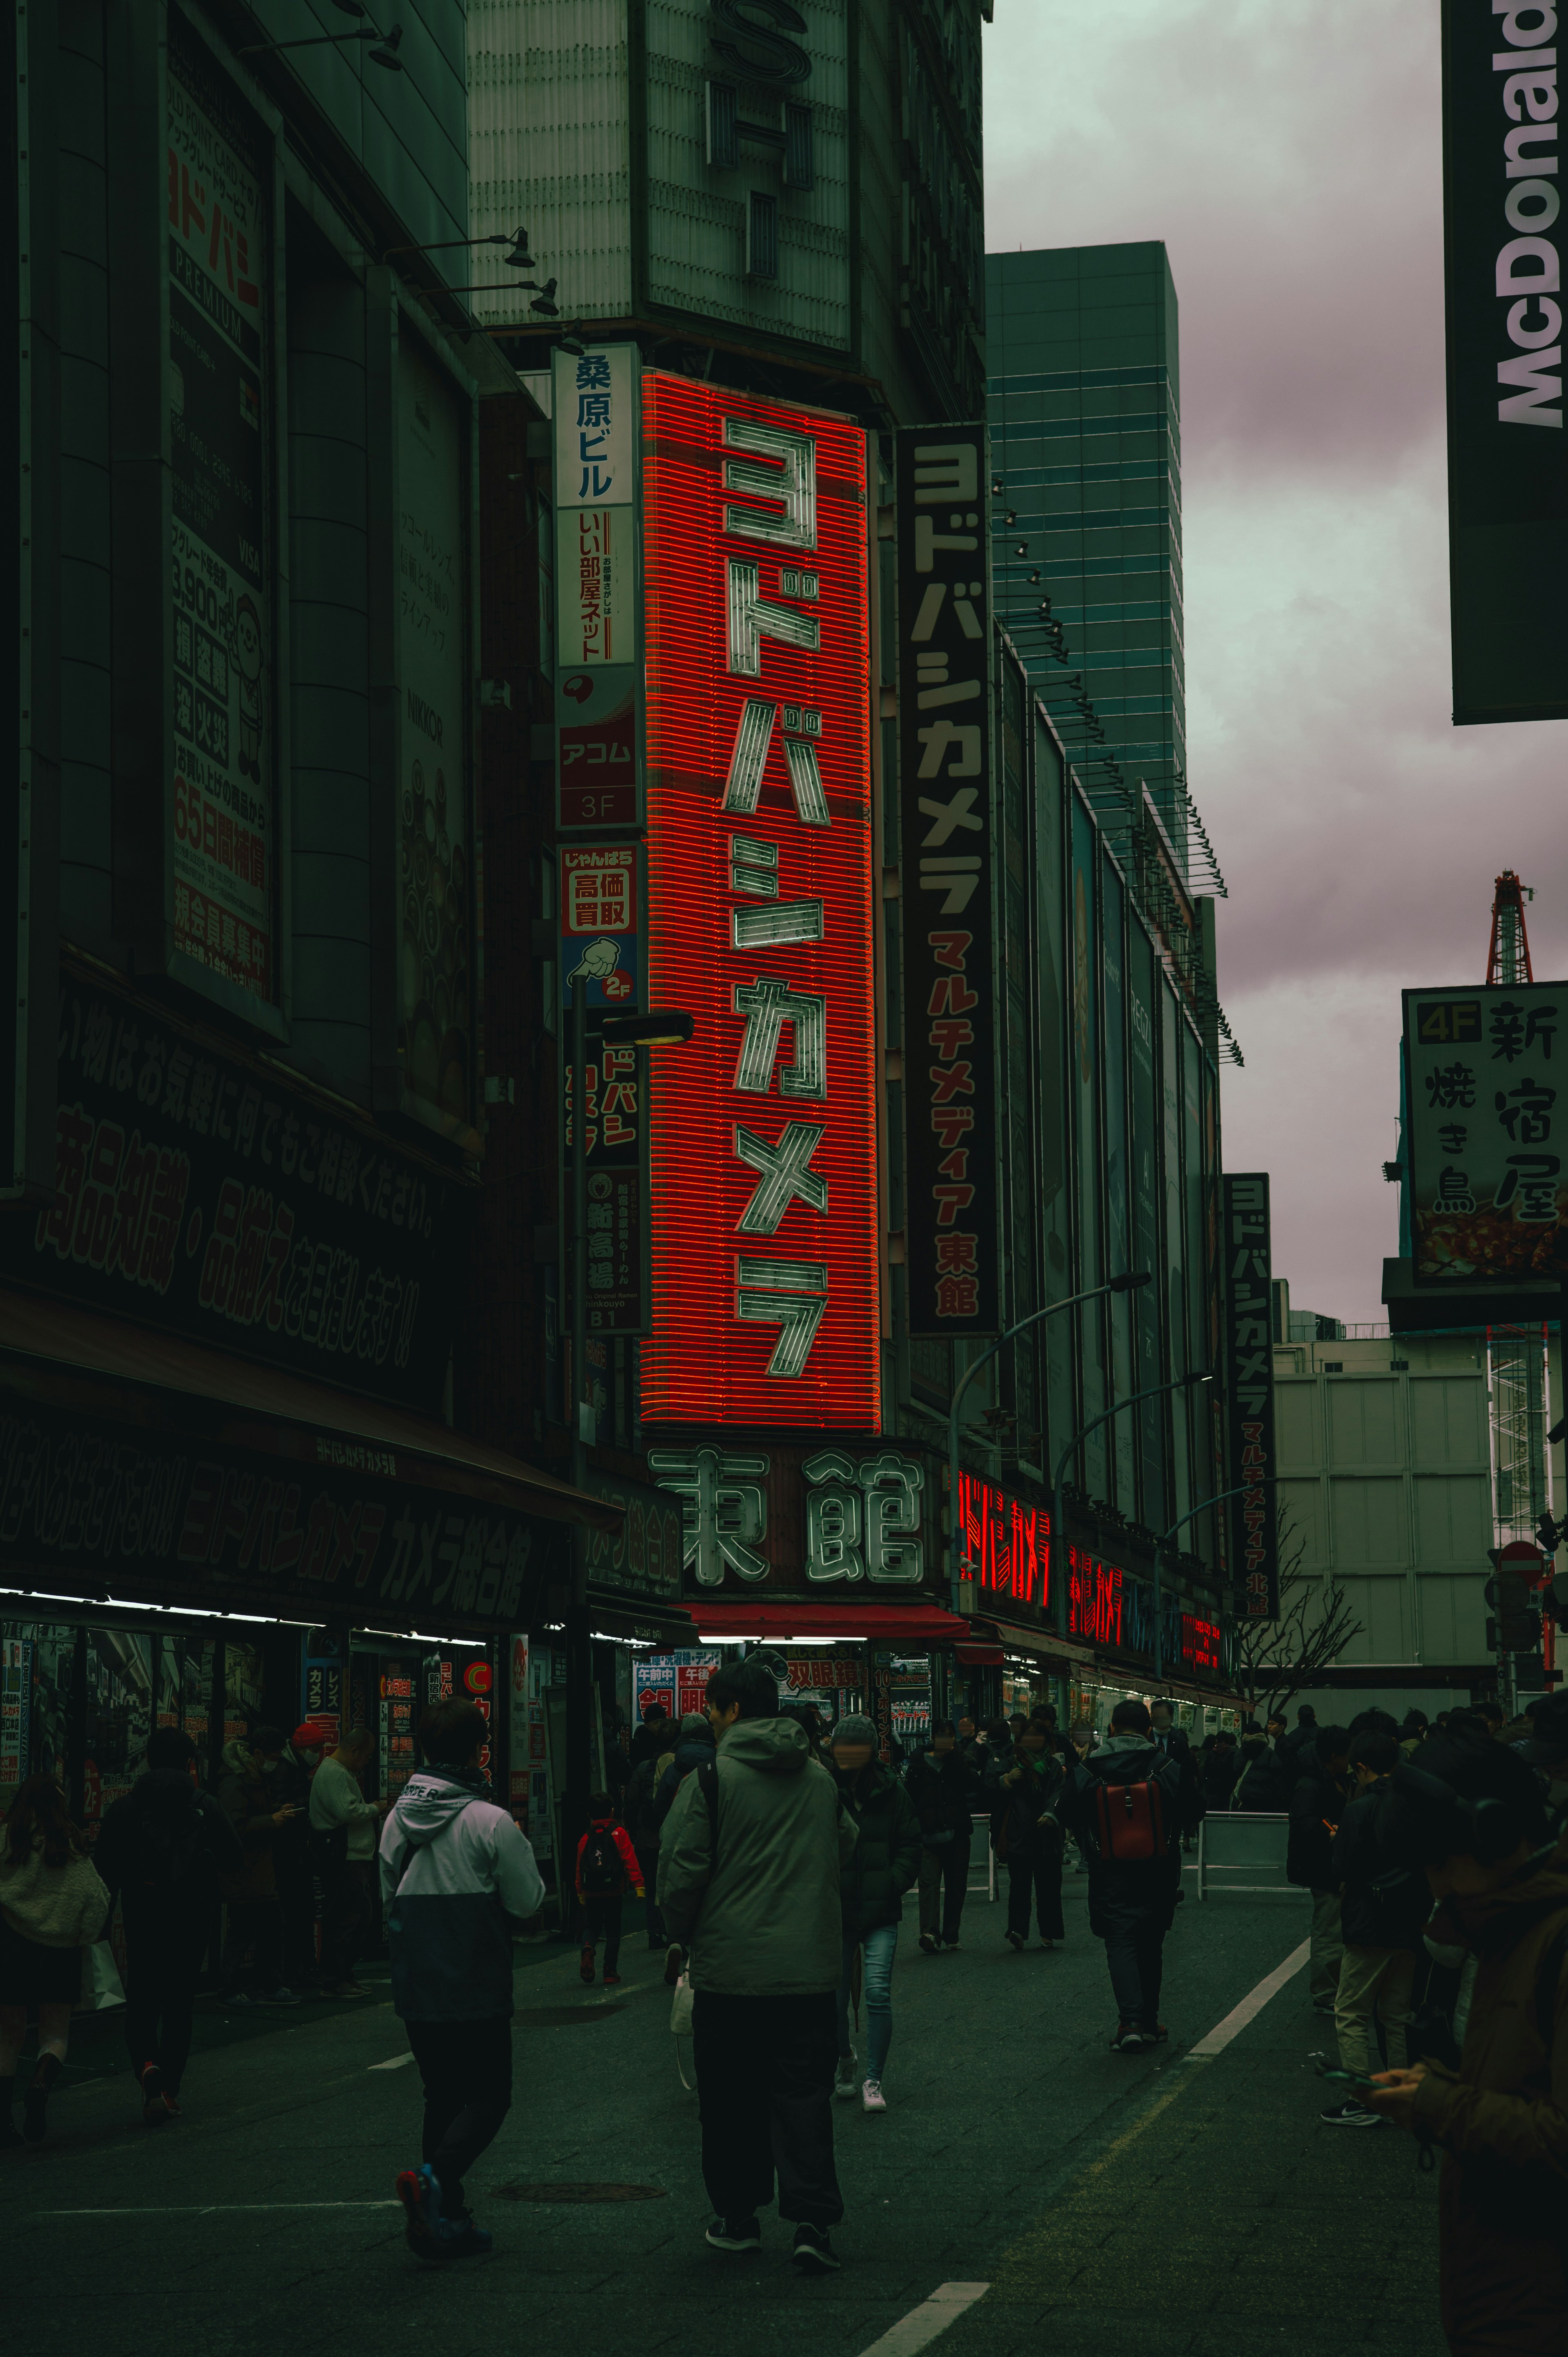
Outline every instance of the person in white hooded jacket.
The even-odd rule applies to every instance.
[[[429,1706],[419,1724],[418,1743],[425,1766],[412,1776],[387,1819],[380,1848],[381,1886],[392,1966],[393,2000],[421,2072],[424,2099],[421,2167],[399,2173],[395,2190],[404,2210],[408,2244],[426,2262],[438,2263],[489,2250],[491,2236],[475,2225],[466,2202],[463,2176],[499,2133],[511,2100],[512,1924],[537,1912],[544,1889],[530,1844],[505,1810],[493,1803],[479,1768],[489,1727],[477,1704],[455,1699]]]

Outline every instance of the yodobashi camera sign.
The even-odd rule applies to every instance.
[[[1558,177],[1558,9],[1505,0],[1444,0],[1444,131],[1453,694],[1455,723],[1534,719],[1568,715],[1568,449],[1562,403],[1562,199]]]
[[[1495,1280],[1552,1280],[1568,1268],[1568,982],[1405,991],[1403,995],[1407,1092],[1405,1152],[1415,1285],[1427,1287]]]

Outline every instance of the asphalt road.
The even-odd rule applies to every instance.
[[[693,2099],[681,2089],[660,1957],[628,1941],[620,1992],[582,1988],[574,1952],[545,1944],[518,1948],[515,2107],[469,2182],[474,2210],[497,2238],[492,2256],[434,2273],[405,2248],[391,2181],[418,2153],[418,2083],[381,1983],[371,1999],[205,2029],[176,2125],[148,2132],[103,2022],[55,2104],[46,2157],[3,2161],[6,2340],[29,2357],[166,2357],[172,2341],[219,2357],[269,2357],[306,2348],[403,2349],[433,2337],[442,2357],[532,2344],[602,2356],[858,2356],[949,2283],[988,2287],[931,2344],[940,2357],[1101,2357],[1125,2335],[1143,2357],[1219,2357],[1281,2348],[1294,2357],[1437,2357],[1435,2180],[1416,2174],[1414,2144],[1391,2127],[1354,2133],[1321,2126],[1313,2057],[1331,2042],[1299,1971],[1209,2060],[1187,2055],[1305,1940],[1305,1905],[1287,1895],[1197,1902],[1190,1891],[1166,1947],[1168,2047],[1135,2059],[1108,2051],[1113,2017],[1101,1945],[1087,1933],[1081,1880],[1069,1877],[1066,1946],[1016,1955],[1002,1942],[1002,1909],[972,1897],[959,1954],[921,1955],[910,1904],[895,1975],[895,2031],[883,2117],[835,2105],[840,2174],[848,2207],[837,2277],[801,2282],[788,2264],[789,2230],[768,2214],[760,2260],[708,2252]],[[586,2184],[654,2188],[651,2198],[607,2201],[518,2200],[505,2190]]]

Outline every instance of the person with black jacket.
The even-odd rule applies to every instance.
[[[656,1806],[658,1783],[676,1747],[679,1733],[663,1713],[650,1729],[647,1725],[633,1740],[634,1752],[642,1745],[627,1786],[623,1805],[624,1823],[632,1841],[643,1880],[647,1940],[650,1950],[666,1945],[665,1927],[657,1902],[656,1878],[661,1819]]]
[[[1334,1725],[1316,1732],[1315,1767],[1299,1777],[1291,1798],[1286,1867],[1287,1880],[1311,1891],[1313,1905],[1309,1972],[1310,1999],[1317,2012],[1333,2013],[1343,1951],[1340,1898],[1332,1858],[1333,1843],[1354,1790],[1349,1760],[1351,1739],[1347,1728]]]
[[[1314,1707],[1308,1703],[1298,1707],[1296,1727],[1289,1733],[1282,1733],[1275,1746],[1277,1755],[1289,1762],[1292,1773],[1297,1780],[1315,1771],[1317,1757],[1316,1747],[1318,1729]]]
[[[917,1752],[905,1770],[905,1785],[919,1824],[922,1845],[918,1872],[919,1946],[928,1954],[958,1948],[971,1860],[972,1813],[980,1795],[982,1782],[958,1749],[958,1734],[951,1719],[938,1719],[932,1726],[929,1747]]]
[[[1227,1729],[1220,1729],[1208,1741],[1209,1745],[1201,1755],[1200,1783],[1206,1812],[1211,1813],[1227,1811],[1242,1766],[1234,1734]]]
[[[681,1785],[696,1769],[714,1763],[717,1747],[706,1715],[689,1712],[682,1717],[673,1751],[662,1755],[653,1801],[654,1823],[660,1832]]]
[[[1143,1702],[1129,1697],[1113,1706],[1108,1738],[1091,1755],[1070,1769],[1055,1804],[1064,1824],[1083,1835],[1089,1860],[1090,1929],[1103,1941],[1119,2018],[1112,2050],[1133,2052],[1168,2035],[1158,2017],[1165,1937],[1174,1917],[1182,1870],[1178,1840],[1181,1775],[1179,1761],[1160,1758],[1153,1744],[1150,1714]],[[1119,1828],[1124,1818],[1131,1826],[1152,1828],[1153,1846],[1148,1856],[1118,1855]],[[1108,1793],[1105,1817],[1112,1828],[1111,1845],[1101,1840],[1101,1792]]]
[[[147,2126],[158,2125],[178,2115],[180,2089],[190,2047],[195,1987],[213,1922],[219,1876],[243,1871],[242,1841],[223,1808],[197,1784],[196,1743],[178,1727],[158,1727],[148,1739],[145,1770],[127,1795],[106,1812],[94,1852],[94,1863],[111,1890],[119,1893],[127,1953],[124,2032]]]
[[[852,1713],[839,1721],[832,1731],[832,1769],[846,1815],[855,1827],[857,1840],[841,1872],[843,1954],[838,2005],[839,2055],[834,2089],[841,2101],[854,2099],[855,2055],[850,2039],[850,2007],[857,1951],[863,1952],[867,2034],[867,2070],[861,2093],[865,2111],[878,2114],[887,2108],[882,2083],[892,2031],[891,1977],[905,1892],[917,1881],[921,1845],[920,1826],[908,1793],[892,1770],[878,1761],[876,1730],[868,1717]]]
[[[1350,1751],[1359,1792],[1346,1810],[1333,1846],[1332,1869],[1340,1888],[1344,1947],[1336,1996],[1336,2024],[1341,2068],[1361,2075],[1371,2072],[1370,2029],[1374,2007],[1385,2031],[1388,2068],[1402,2072],[1408,2061],[1406,2032],[1417,1953],[1433,1901],[1423,1875],[1404,1866],[1391,1842],[1387,1811],[1391,1778],[1401,1759],[1395,1736],[1373,1730],[1356,1738]],[[1380,2125],[1380,2116],[1353,2095],[1319,2115],[1328,2124],[1362,2127]]]
[[[283,1976],[291,1988],[302,1989],[317,1980],[315,1877],[309,1840],[309,1804],[312,1783],[324,1757],[336,1744],[332,1727],[309,1719],[296,1727],[283,1747],[271,1773],[274,1800],[297,1813],[276,1830],[273,1843],[273,1862],[281,1914]]]
[[[1256,1813],[1284,1813],[1287,1808],[1292,1785],[1287,1764],[1280,1760],[1267,1733],[1258,1727],[1254,1720],[1242,1728],[1241,1765],[1230,1803],[1233,1811]]]
[[[1067,1772],[1053,1742],[1054,1729],[1042,1720],[1031,1719],[1017,1737],[1011,1764],[992,1781],[993,1835],[998,1857],[1005,1862],[1008,1875],[1008,1910],[1004,1938],[1016,1953],[1026,1946],[1032,1897],[1042,1944],[1048,1951],[1066,1934],[1061,1902],[1063,1848],[1061,1824],[1053,1808]]]

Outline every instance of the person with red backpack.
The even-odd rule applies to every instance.
[[[1113,1706],[1109,1737],[1092,1754],[1071,1768],[1055,1805],[1064,1823],[1081,1837],[1089,1868],[1090,1930],[1103,1941],[1119,2017],[1112,2050],[1133,2053],[1168,2036],[1158,2018],[1164,1939],[1174,1917],[1181,1874],[1182,1762],[1159,1751],[1152,1738],[1152,1717],[1143,1702],[1129,1698]]]
[[[596,1944],[602,1936],[605,1943],[604,1986],[619,1986],[622,1980],[618,1969],[621,1932],[622,1901],[628,1889],[640,1898],[645,1892],[643,1875],[633,1843],[618,1815],[612,1795],[602,1792],[590,1795],[590,1824],[578,1846],[575,1871],[575,1893],[585,1910],[586,1934],[580,1959],[580,1976],[585,1984],[595,1979]]]

